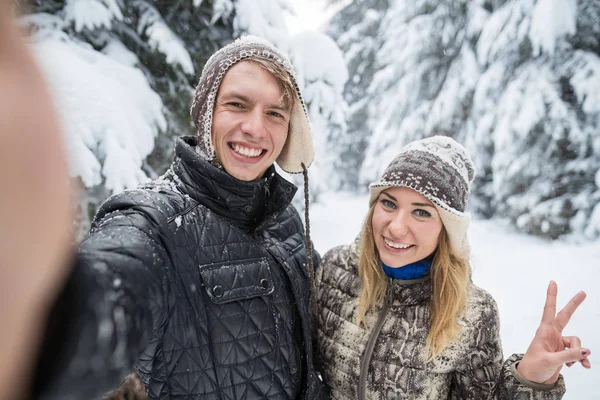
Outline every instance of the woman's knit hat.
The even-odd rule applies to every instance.
[[[429,199],[435,206],[439,213],[450,240],[450,245],[457,254],[465,258],[470,256],[470,248],[467,236],[467,230],[472,216],[466,210],[470,189],[475,173],[474,165],[464,147],[451,138],[443,136],[434,136],[407,144],[387,167],[380,180],[370,185],[370,206],[376,202],[381,192],[390,187],[408,187],[420,193]]]
[[[253,36],[245,36],[222,48],[213,54],[205,65],[195,92],[191,110],[191,116],[196,128],[198,136],[198,150],[203,158],[213,161],[216,157],[211,137],[212,119],[217,92],[224,76],[229,69],[235,64],[246,59],[258,58],[271,60],[281,65],[289,74],[297,95],[290,117],[288,137],[280,155],[275,162],[287,173],[303,173],[303,164],[307,169],[313,161],[313,151],[311,133],[306,107],[298,86],[294,68],[286,56],[270,43],[264,39]]]

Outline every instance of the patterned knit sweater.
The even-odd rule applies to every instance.
[[[554,385],[542,385],[526,382],[514,368],[521,356],[514,355],[504,362],[499,334],[499,319],[496,303],[488,293],[473,284],[469,285],[466,313],[459,321],[463,328],[460,337],[449,344],[438,358],[426,363],[423,356],[427,337],[430,312],[429,301],[432,294],[431,281],[427,278],[410,281],[393,280],[386,304],[375,312],[367,313],[364,329],[356,324],[360,284],[357,267],[358,263],[356,245],[336,247],[324,256],[316,277],[318,289],[317,342],[317,358],[325,383],[330,387],[332,399],[346,400],[353,399],[363,400],[406,399],[418,400],[443,399],[480,400],[490,399],[547,400],[561,399],[565,391],[563,377]]]

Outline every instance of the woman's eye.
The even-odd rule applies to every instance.
[[[416,215],[419,217],[427,218],[432,216],[431,213],[425,210],[421,209],[418,209],[414,210],[415,215]]]
[[[241,103],[235,102],[230,102],[227,104],[235,108],[243,108],[243,105]]]
[[[383,199],[380,201],[383,206],[387,208],[395,208],[395,203],[387,199]]]

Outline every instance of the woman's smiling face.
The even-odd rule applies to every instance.
[[[424,196],[410,188],[402,187],[391,187],[381,193],[375,206],[372,219],[372,224],[374,240],[382,262],[391,267],[402,267],[428,257],[436,250],[443,225],[439,214],[433,203]]]

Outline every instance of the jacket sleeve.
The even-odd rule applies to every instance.
[[[103,206],[106,212],[100,220],[95,221],[90,234],[81,244],[75,258],[75,265],[69,280],[54,306],[48,321],[34,382],[34,398],[67,400],[72,399],[95,398],[113,388],[131,371],[134,363],[151,338],[153,330],[162,325],[167,307],[165,288],[166,272],[169,267],[166,247],[161,242],[159,220],[145,210],[120,204],[118,208],[110,210],[110,206]]]
[[[515,365],[521,359],[521,355],[514,355],[503,362],[502,348],[499,330],[499,315],[496,303],[491,296],[487,295],[487,299],[482,306],[483,310],[473,328],[475,339],[475,345],[469,352],[462,367],[457,370],[452,376],[451,399],[455,400],[478,399],[497,400],[557,400],[561,399],[565,391],[562,375],[556,385],[542,385],[530,382],[521,377],[516,370]]]
[[[495,384],[489,399],[515,399],[538,400],[558,400],[562,398],[566,390],[563,377],[560,375],[558,380],[555,384],[551,385],[540,384],[528,381],[520,375],[516,369],[518,362],[522,359],[522,354],[514,354],[504,362],[500,374]]]

